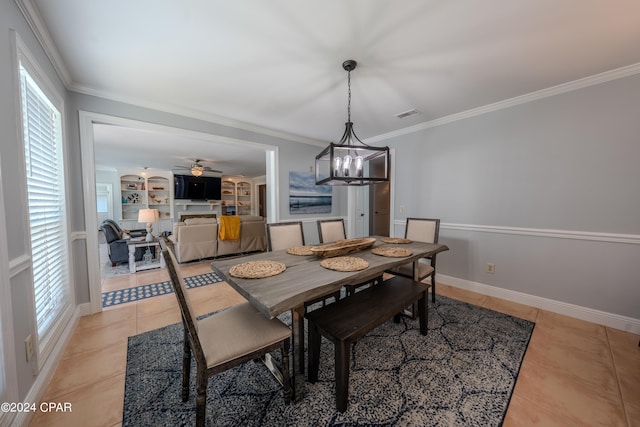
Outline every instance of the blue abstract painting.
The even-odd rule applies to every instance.
[[[312,172],[289,172],[289,210],[290,214],[306,214],[331,213],[332,195],[332,187],[329,185],[315,185],[315,174]]]

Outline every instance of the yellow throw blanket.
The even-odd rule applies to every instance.
[[[220,225],[218,235],[219,240],[238,240],[240,236],[240,216],[220,216],[219,219]]]

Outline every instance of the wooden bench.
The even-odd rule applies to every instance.
[[[419,309],[420,333],[426,336],[428,319],[427,304],[427,294],[429,285],[406,278],[397,276],[331,304],[308,313],[304,316],[308,319],[309,329],[308,379],[312,383],[316,383],[318,376],[321,335],[334,342],[335,350],[336,405],[339,412],[344,412],[348,404],[348,387],[351,344],[391,318],[398,323],[403,309],[417,302]]]

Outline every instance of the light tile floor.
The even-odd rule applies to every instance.
[[[640,336],[542,310],[439,284],[436,291],[443,295],[536,322],[535,327],[505,419],[504,426],[570,426],[640,426]],[[43,401],[72,402],[73,413],[36,413],[30,426],[120,426],[122,420],[126,363],[127,337],[180,321],[180,315],[175,296],[171,294],[109,308],[100,313],[81,318],[61,361],[43,397]],[[243,298],[225,283],[188,290],[198,315],[242,302]],[[166,271],[157,270],[103,279],[104,290],[136,286],[168,280]],[[188,264],[181,267],[184,277],[210,272],[209,261],[197,264]]]

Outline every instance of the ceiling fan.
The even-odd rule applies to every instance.
[[[200,163],[204,160],[198,159],[194,159],[194,163],[189,166],[175,166],[175,168],[180,169],[185,169],[190,171],[192,175],[196,176],[196,177],[200,176],[205,172],[223,173],[222,171],[213,169],[207,166],[204,166]]]

